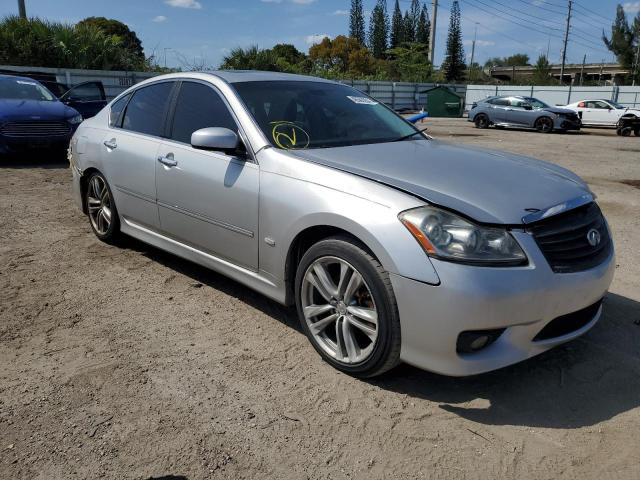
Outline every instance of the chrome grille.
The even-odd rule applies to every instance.
[[[581,271],[591,268],[601,263],[610,255],[612,244],[608,229],[604,218],[597,204],[591,203],[572,210],[540,221],[530,225],[528,229],[533,236],[552,269],[555,273],[567,273]],[[592,245],[588,239],[588,233],[592,230],[596,230],[599,236],[599,243]]]
[[[69,134],[71,129],[69,124],[65,122],[47,121],[26,121],[22,122],[8,122],[0,126],[0,134],[7,137],[20,138],[42,137],[55,136],[65,136]]]

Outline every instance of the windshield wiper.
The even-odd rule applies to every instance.
[[[427,129],[428,128],[424,128],[423,130],[416,131],[410,134],[400,137],[396,139],[392,140],[393,142],[402,141],[410,138],[419,134],[423,134]],[[425,138],[427,138],[423,136],[425,135],[421,135]]]

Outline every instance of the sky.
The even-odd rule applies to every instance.
[[[141,39],[147,55],[155,54],[159,64],[169,66],[186,68],[194,64],[215,68],[232,48],[256,45],[265,49],[277,43],[290,43],[306,53],[310,45],[326,36],[332,37],[348,33],[350,0],[26,0],[27,15],[74,23],[88,16],[103,16],[117,19],[127,24]],[[463,40],[468,61],[471,53],[471,44],[477,29],[475,60],[482,64],[488,57],[505,56],[515,53],[527,53],[533,62],[548,50],[551,63],[560,62],[568,0],[460,0]],[[602,30],[609,32],[618,2],[614,0],[574,0],[567,58],[568,63],[580,63],[586,53],[587,63],[612,62],[614,58],[601,41]],[[439,0],[436,43],[436,65],[440,64],[444,55],[451,0]],[[0,0],[0,16],[18,13],[17,0]],[[630,19],[640,11],[640,0],[622,1],[623,5]],[[367,22],[376,0],[363,0]],[[409,7],[411,0],[399,0],[403,11]],[[392,12],[395,0],[388,0],[388,13]],[[425,0],[432,16],[431,0]]]

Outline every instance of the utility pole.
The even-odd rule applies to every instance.
[[[583,61],[581,66],[580,77],[580,86],[584,85],[583,84],[584,68],[585,68],[586,58],[587,55],[585,54],[583,58]]]
[[[25,0],[18,0],[19,14],[20,18],[24,19],[28,18],[26,16],[26,13]]]
[[[636,78],[639,76],[640,72],[640,38],[636,49],[636,55],[634,73],[632,84],[632,86],[636,86]]]
[[[560,83],[563,84],[563,79],[566,60],[566,55],[568,39],[570,26],[570,22],[572,9],[572,0],[568,0],[568,10],[566,26],[562,56],[561,68],[560,75]]]
[[[430,32],[429,45],[428,58],[429,62],[433,65],[434,61],[436,30],[437,14],[438,0],[432,0],[432,19]]]
[[[472,44],[472,47],[471,56],[469,69],[471,74],[473,72],[474,64],[475,47],[476,43],[477,35],[477,27],[478,23],[476,22],[475,26],[474,37]]]

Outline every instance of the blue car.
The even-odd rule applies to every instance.
[[[37,81],[26,77],[8,76],[0,75],[0,155],[7,154],[19,153],[36,148],[44,148],[61,151],[66,149],[73,134],[78,126],[82,121],[82,117],[78,111],[66,105],[56,98],[50,91]]]

